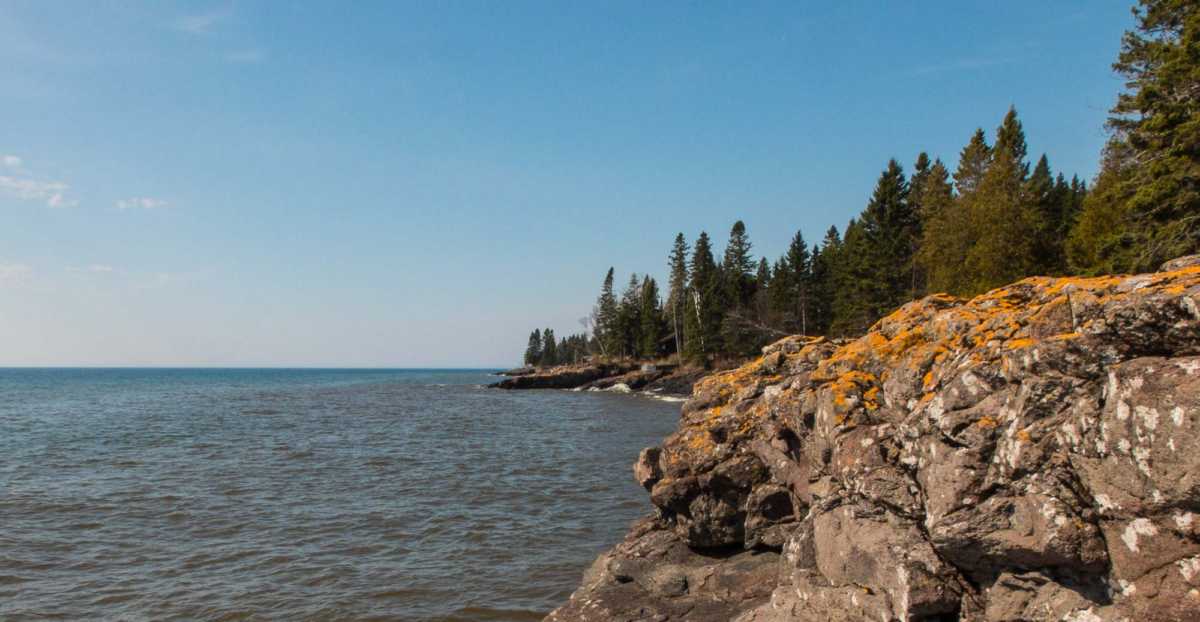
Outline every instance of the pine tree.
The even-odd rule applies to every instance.
[[[657,284],[655,280],[647,276],[641,284],[640,319],[640,356],[646,359],[656,358],[661,352],[660,344],[665,327],[662,308]]]
[[[721,344],[723,353],[741,355],[754,351],[760,338],[751,325],[750,318],[754,313],[751,307],[754,290],[756,264],[750,254],[752,246],[747,236],[744,223],[739,220],[732,227],[720,271],[723,283],[722,290]]]
[[[685,346],[687,357],[693,361],[704,362],[709,355],[719,351],[719,329],[721,322],[721,310],[718,306],[721,286],[717,267],[714,260],[709,239],[705,232],[701,232],[693,248],[689,278],[685,332],[689,337]]]
[[[1136,28],[1123,34],[1121,51],[1113,68],[1124,77],[1127,91],[1120,93],[1109,120],[1114,142],[1105,152],[1106,165],[1096,183],[1096,190],[1084,209],[1096,212],[1080,217],[1096,239],[1089,242],[1073,232],[1075,253],[1071,263],[1088,272],[1113,266],[1123,271],[1147,270],[1172,257],[1200,251],[1200,53],[1200,3],[1181,0],[1141,0],[1134,10]],[[1102,203],[1102,198],[1122,205]]]
[[[930,169],[930,174],[924,182],[920,202],[924,224],[918,258],[927,282],[926,289],[931,292],[962,293],[966,288],[963,278],[962,264],[970,248],[970,223],[963,199],[955,201],[948,171],[939,159]]]
[[[1120,273],[1139,265],[1142,242],[1135,230],[1136,225],[1130,198],[1129,180],[1133,177],[1134,164],[1129,144],[1112,139],[1106,147],[1102,160],[1101,169],[1093,188],[1082,201],[1082,207],[1066,242],[1066,254],[1071,272],[1090,275]],[[1069,204],[1074,204],[1076,193],[1083,194],[1074,183]]]
[[[622,356],[637,356],[639,351],[641,339],[641,284],[635,272],[634,273],[622,294],[618,307],[617,316],[618,331],[620,335],[620,343],[617,351]]]
[[[753,304],[756,320],[760,325],[769,326],[771,321],[769,294],[773,276],[770,265],[765,257],[760,259],[756,272],[754,289]]]
[[[876,295],[876,284],[872,282],[871,243],[858,220],[853,218],[848,224],[845,235],[833,266],[833,295],[830,334],[840,337],[856,336],[864,333],[873,321],[874,307],[872,303]]]
[[[540,329],[536,329],[530,334],[527,348],[524,355],[524,365],[537,365],[540,361],[542,353],[542,339]]]
[[[1040,228],[1036,213],[1026,199],[1024,188],[1028,171],[1024,133],[1014,109],[1010,108],[997,132],[997,139],[988,168],[968,206],[974,239],[966,258],[964,269],[967,273],[967,294],[977,294],[1034,273],[1034,242]]]
[[[614,270],[610,267],[604,280],[601,292],[594,311],[594,337],[601,350],[601,354],[606,357],[616,356],[620,345],[620,332],[617,323],[618,304],[614,292]]]
[[[1034,233],[1032,248],[1033,255],[1032,270],[1038,274],[1060,274],[1064,267],[1062,247],[1063,240],[1061,222],[1064,216],[1062,210],[1064,206],[1062,192],[1065,188],[1056,185],[1049,164],[1047,156],[1042,154],[1025,184],[1024,192],[1026,201],[1034,212],[1037,229]]]
[[[813,318],[813,333],[819,335],[830,335],[833,322],[833,308],[836,289],[835,274],[841,253],[842,243],[840,234],[836,226],[831,226],[827,231],[819,247],[814,247],[811,263],[811,290]]]
[[[555,337],[552,329],[548,328],[543,330],[541,365],[546,366],[550,366],[557,365],[559,361],[557,353],[557,347]]]
[[[925,210],[923,202],[926,187],[932,174],[935,162],[931,161],[927,153],[920,152],[914,164],[914,171],[909,180],[908,202],[915,219],[915,224],[910,241],[910,298],[916,298],[925,293],[927,278],[922,264],[919,260],[919,254],[925,226]]]
[[[768,286],[768,325],[787,331],[799,330],[794,325],[792,319],[795,301],[793,281],[793,275],[786,253],[775,260],[771,272],[771,279]]]
[[[677,233],[669,260],[669,292],[667,302],[669,310],[670,322],[677,356],[681,357],[684,351],[686,336],[683,330],[684,322],[684,312],[686,304],[688,271],[687,258],[688,246],[682,233]]]
[[[982,128],[978,128],[972,136],[966,147],[961,151],[957,170],[954,174],[955,186],[959,197],[966,198],[971,196],[978,188],[990,163],[991,157],[991,150],[986,141],[986,136]]]
[[[790,243],[786,254],[787,282],[793,302],[790,311],[794,314],[800,334],[809,334],[809,317],[811,313],[811,301],[810,296],[811,282],[812,258],[801,231],[797,230]]]
[[[725,277],[729,304],[734,307],[745,306],[748,302],[753,289],[752,285],[754,276],[755,264],[751,256],[752,245],[749,240],[744,223],[739,219],[731,228],[729,240],[725,250],[722,272]]]
[[[913,252],[919,230],[917,218],[908,202],[908,185],[899,163],[892,158],[878,180],[870,201],[858,220],[862,236],[862,256],[855,259],[861,262],[861,272],[853,285],[855,294],[860,299],[855,303],[863,308],[866,325],[861,327],[863,331],[872,323],[910,299],[913,294],[912,288]],[[847,244],[851,240],[847,231]]]

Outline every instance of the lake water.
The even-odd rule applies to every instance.
[[[632,481],[630,466],[641,447],[656,443],[675,428],[680,404],[627,395],[552,391],[504,392],[480,386],[496,379],[481,371],[362,370],[272,370],[0,369],[0,620],[536,620],[567,598],[596,554],[619,540],[630,521],[650,510],[645,492]]]

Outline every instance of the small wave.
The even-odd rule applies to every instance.
[[[642,392],[641,395],[664,402],[685,402],[688,398],[679,396],[669,395],[665,395],[649,392]]]

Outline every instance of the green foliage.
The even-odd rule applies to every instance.
[[[1073,269],[1088,272],[1108,270],[1127,271],[1150,269],[1166,259],[1200,251],[1200,3],[1184,0],[1141,0],[1134,10],[1136,29],[1125,33],[1114,69],[1125,78],[1126,91],[1119,94],[1108,123],[1113,132],[1093,197],[1084,204],[1078,231],[1072,232],[1068,258]]]
[[[615,356],[620,346],[620,329],[618,325],[618,307],[614,291],[614,269],[610,267],[603,282],[602,289],[593,312],[594,336],[603,356]]]
[[[667,301],[670,328],[674,343],[675,352],[680,354],[684,351],[686,340],[686,334],[684,330],[684,315],[687,297],[688,273],[687,253],[688,247],[683,233],[677,233],[669,258],[669,291]]]
[[[530,335],[528,345],[524,355],[523,361],[525,365],[536,365],[540,363],[542,355],[542,338],[540,329],[535,329]]]
[[[593,314],[594,336],[602,355],[656,357],[675,352],[703,365],[725,356],[746,356],[775,337],[794,332],[835,337],[860,335],[881,317],[908,301],[933,291],[968,296],[1035,274],[1106,273],[1148,269],[1171,257],[1200,251],[1200,2],[1183,0],[1141,0],[1134,12],[1138,26],[1126,34],[1114,69],[1127,79],[1108,120],[1112,135],[1102,155],[1101,170],[1092,186],[1053,170],[1045,153],[1030,167],[1024,130],[1015,108],[1010,107],[996,130],[992,146],[982,128],[975,131],[960,152],[953,174],[943,161],[920,152],[908,180],[897,160],[888,161],[865,207],[843,231],[831,226],[819,244],[809,247],[799,231],[772,265],[765,257],[754,258],[744,222],[735,221],[720,262],[715,261],[710,239],[703,231],[690,250],[682,232],[676,236],[669,257],[669,288],[664,309],[655,279],[632,277],[619,302],[613,294],[613,269],[609,269]],[[525,361],[574,360],[590,346],[586,336],[573,336],[556,343],[551,329],[531,333]]]
[[[666,349],[663,342],[666,331],[666,325],[657,284],[655,280],[647,276],[643,280],[640,290],[640,320],[639,349],[638,354],[643,358],[655,358],[665,353]]]
[[[709,356],[720,351],[720,337],[719,332],[722,318],[721,299],[721,278],[712,253],[711,244],[706,232],[701,232],[694,246],[690,266],[684,331],[689,337],[684,354],[691,360],[698,362],[705,362]]]
[[[551,366],[556,365],[560,362],[557,353],[557,344],[553,330],[547,327],[543,332],[542,343],[542,351],[540,361],[541,366]]]

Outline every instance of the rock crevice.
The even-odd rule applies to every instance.
[[[633,469],[657,510],[592,567],[582,587],[548,620],[862,620],[903,621],[968,620],[1156,621],[1200,619],[1200,258],[1182,258],[1151,274],[1089,278],[1030,278],[964,302],[941,294],[911,303],[885,318],[859,339],[838,344],[822,338],[790,337],[768,346],[757,361],[701,380],[683,410],[679,428],[658,447],[643,451]]]

